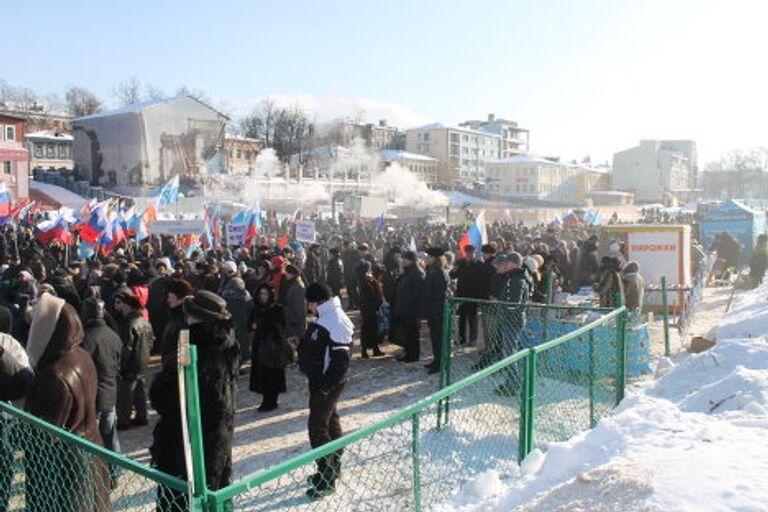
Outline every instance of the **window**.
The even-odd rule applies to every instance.
[[[429,133],[425,133],[424,136],[424,141],[429,141]]]
[[[236,152],[236,157],[237,159],[241,159],[242,157],[242,151],[241,149],[237,149]]]
[[[36,158],[42,158],[43,156],[43,144],[39,143],[35,143],[34,146],[34,154]]]
[[[8,141],[14,141],[16,140],[15,133],[15,126],[11,125],[6,125],[5,128],[5,140]]]
[[[245,150],[244,152],[244,156],[246,160],[250,159],[250,152],[249,150]]]
[[[11,161],[4,161],[3,164],[4,173],[10,175],[11,173]]]

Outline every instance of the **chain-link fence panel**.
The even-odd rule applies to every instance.
[[[620,360],[624,355],[620,333],[623,316],[618,315],[598,326],[564,341],[555,341],[535,348],[535,372],[532,384],[535,406],[533,410],[534,434],[534,446],[543,447],[549,442],[566,440],[578,433],[592,427],[603,417],[607,416],[620,399],[623,386],[623,369]]]
[[[612,310],[604,308],[568,307],[537,304],[518,304],[462,298],[448,298],[446,305],[447,322],[443,342],[444,359],[442,385],[457,381],[523,349],[537,346],[545,342],[559,337],[600,318]]]
[[[217,504],[239,510],[268,510],[389,511],[420,510],[447,501],[472,477],[491,468],[511,476],[518,464],[520,415],[520,402],[513,389],[521,379],[523,352],[509,361],[503,361],[472,377],[473,381],[458,383],[412,406],[373,426],[364,428],[341,440],[341,446],[320,447],[322,454],[309,453],[254,475],[212,495]]]
[[[0,510],[29,510],[64,511],[88,510],[97,511],[150,511],[159,510],[171,512],[186,510],[186,483],[155,471],[90,443],[72,434],[47,424],[5,403],[0,403]]]

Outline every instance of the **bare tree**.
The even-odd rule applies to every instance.
[[[746,151],[740,150],[732,150],[726,153],[716,160],[708,162],[704,168],[709,171],[730,170],[736,171],[749,170],[757,170],[768,171],[768,148],[764,147],[755,147]]]
[[[166,96],[163,90],[157,86],[148,83],[145,87],[145,91],[144,95],[147,100],[159,100],[165,98]]]
[[[121,106],[125,106],[140,102],[142,99],[142,86],[140,80],[135,75],[128,80],[117,85],[112,91],[112,95],[118,102]]]
[[[94,114],[103,110],[104,106],[94,93],[82,86],[69,86],[65,93],[65,97],[66,107],[69,114],[74,117],[81,117]]]
[[[267,147],[273,147],[278,156],[285,160],[292,154],[302,151],[307,145],[311,131],[310,119],[298,103],[288,108],[278,107],[274,100],[268,98],[261,101],[257,107],[247,116],[240,121],[240,129],[244,136],[260,139],[264,141]]]
[[[186,85],[182,85],[176,90],[175,96],[189,96],[194,98],[202,102],[210,105],[212,101],[211,97],[207,93],[201,89],[193,88]]]

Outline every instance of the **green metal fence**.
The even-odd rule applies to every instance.
[[[184,510],[170,503],[158,502],[157,493],[158,485],[187,493],[187,483],[92,443],[67,431],[52,425],[11,405],[0,402],[0,510],[74,511],[79,510],[102,511],[123,511]]]
[[[221,490],[207,493],[212,509],[259,510],[410,510],[421,511],[448,500],[473,476],[487,469],[495,469],[503,475],[513,475],[520,460],[536,447],[545,448],[548,442],[565,440],[580,431],[589,429],[623,398],[625,349],[624,328],[626,309],[622,307],[613,311],[593,310],[591,321],[544,343],[504,354],[478,368],[462,365],[472,370],[456,382],[450,383],[448,372],[443,372],[442,389],[380,422],[360,429],[328,444],[243,479]],[[315,461],[323,457],[341,455],[342,468],[334,493],[313,503],[305,497],[308,481],[315,472]],[[445,358],[444,371],[464,360],[460,357]],[[513,311],[517,305],[488,304],[498,311]],[[547,333],[559,332],[559,322],[547,320]],[[499,322],[499,329],[510,324],[506,318]],[[449,327],[444,336],[451,341],[452,331]]]
[[[456,346],[453,316],[459,300],[448,301],[441,383],[442,389],[376,423],[353,432],[333,442],[256,473],[221,490],[206,490],[196,376],[196,352],[182,341],[179,362],[181,394],[186,400],[186,428],[189,482],[162,473],[46,423],[10,405],[0,403],[0,510],[81,510],[324,510],[335,511],[426,510],[451,498],[471,477],[491,468],[508,477],[516,473],[518,463],[536,446],[545,449],[548,442],[564,440],[594,425],[623,397],[626,353],[624,331],[627,309],[579,311],[477,301],[485,331],[478,333],[486,348],[495,347],[492,335],[501,340],[501,347],[485,360],[471,347]],[[305,495],[318,458],[341,457],[342,467],[334,493],[319,501],[310,501]],[[182,503],[158,502],[158,489],[163,486],[188,494],[192,500]],[[524,311],[525,325],[519,322]]]

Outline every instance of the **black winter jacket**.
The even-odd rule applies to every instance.
[[[349,364],[349,345],[335,342],[331,339],[329,331],[325,328],[316,323],[311,323],[299,347],[299,363],[300,369],[308,378],[310,389],[328,392],[346,381]],[[326,354],[329,356],[326,365]]]
[[[106,323],[103,319],[91,319],[86,322],[84,338],[81,345],[92,357],[97,370],[98,384],[96,407],[96,411],[107,411],[116,406],[117,398],[117,380],[120,369],[121,354],[123,346],[121,339]]]
[[[129,379],[144,375],[147,371],[150,354],[154,341],[154,334],[148,321],[143,318],[141,311],[136,310],[122,319],[120,326],[120,337],[122,341],[122,348],[120,374],[123,379]]]
[[[421,296],[423,285],[423,275],[421,270],[415,264],[405,269],[403,274],[399,276],[396,283],[393,309],[393,315],[397,318],[415,318],[419,316],[421,301]]]

